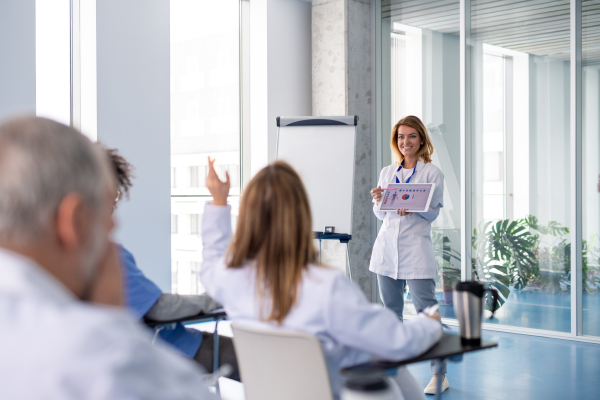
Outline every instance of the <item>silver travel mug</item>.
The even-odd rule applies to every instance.
[[[498,303],[498,291],[487,288],[481,283],[474,281],[465,281],[456,284],[453,293],[453,304],[456,317],[458,321],[461,339],[462,344],[479,344],[481,339],[481,328],[483,313],[483,297],[485,292],[491,292],[493,299],[492,318]]]

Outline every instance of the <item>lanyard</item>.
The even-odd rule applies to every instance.
[[[412,173],[408,179],[403,183],[409,183],[413,175],[415,174],[416,170],[417,163],[416,163]],[[404,160],[403,160],[400,165],[397,171],[398,173],[403,167]],[[396,175],[396,183],[402,183]]]

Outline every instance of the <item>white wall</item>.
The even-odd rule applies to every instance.
[[[268,37],[268,82],[269,160],[274,160],[276,153],[276,136],[277,132],[275,120],[276,116],[307,115],[312,115],[312,91],[311,76],[312,72],[311,45],[311,4],[301,0],[270,0],[268,7],[268,25],[267,29]]]
[[[165,291],[171,290],[170,206],[170,87],[169,0],[103,0],[97,2],[97,66],[98,140],[110,147],[117,148],[125,158],[135,166],[135,179],[130,201],[121,201],[118,210],[118,241],[132,252],[140,268]]]
[[[269,162],[275,160],[276,150],[276,138],[277,132],[275,118],[279,116],[291,116],[312,115],[311,56],[311,3],[301,0],[251,0],[250,5],[250,82],[251,100],[250,104],[251,122],[251,174],[253,175]]]
[[[250,4],[250,115],[250,130],[251,134],[250,145],[250,175],[252,176],[268,163],[268,128],[269,124],[268,117],[268,70],[267,66],[268,54],[268,36],[267,23],[268,15],[267,10],[269,0],[252,0]]]
[[[36,54],[35,41],[35,0],[21,0],[17,1],[0,1],[0,120],[18,112],[24,112],[35,113],[36,101],[36,79],[35,58]]]

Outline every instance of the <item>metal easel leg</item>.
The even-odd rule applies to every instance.
[[[349,252],[349,242],[346,242],[346,257],[347,255],[346,261],[348,273],[351,283],[353,281],[352,276],[350,259]]]
[[[320,265],[322,261],[321,259],[322,249],[321,251],[322,244],[322,240],[320,239],[318,239],[319,243],[319,261]]]
[[[219,344],[218,325],[221,318],[217,318],[215,321],[215,326],[213,334],[214,353],[213,356],[213,374],[217,374],[219,367]],[[219,399],[221,398],[220,393],[219,381],[216,378],[215,385],[215,392]]]

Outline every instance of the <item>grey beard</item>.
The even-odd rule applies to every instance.
[[[88,241],[83,247],[81,264],[80,269],[84,277],[85,283],[81,298],[84,302],[90,300],[92,288],[99,272],[98,264],[106,252],[108,244],[103,242],[102,237],[103,233],[101,224],[97,223],[94,223]]]

